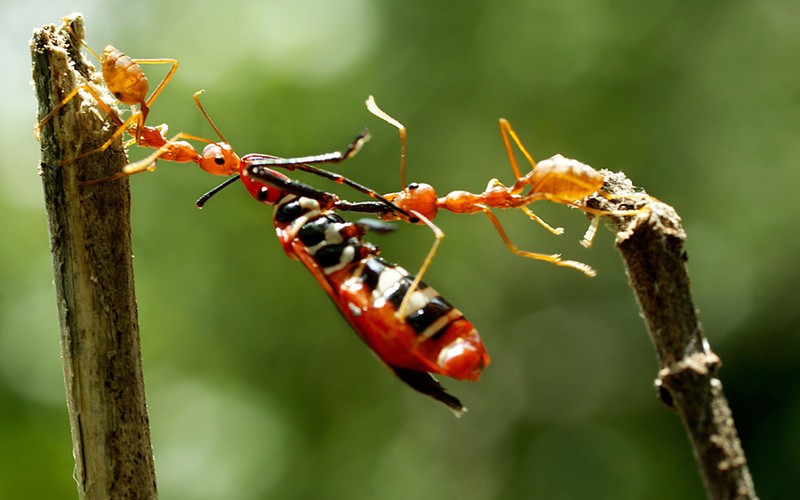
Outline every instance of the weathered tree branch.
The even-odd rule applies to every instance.
[[[589,207],[610,211],[621,211],[646,207],[642,213],[632,217],[609,216],[617,232],[616,245],[625,263],[630,283],[635,293],[652,341],[656,349],[661,369],[656,380],[662,399],[678,413],[689,436],[708,496],[713,499],[756,498],[754,486],[721,383],[715,374],[721,363],[704,336],[691,295],[686,265],[687,255],[683,247],[686,237],[679,217],[671,206],[645,196],[621,173],[602,171],[606,180],[604,189],[612,198],[595,195],[588,202]]]
[[[119,140],[104,152],[91,155],[80,161],[61,165],[62,161],[97,147],[107,139],[114,122],[107,122],[92,100],[77,97],[45,124],[41,132],[41,167],[52,250],[61,334],[62,357],[75,463],[75,474],[80,498],[157,498],[157,493],[148,418],[146,409],[133,278],[129,215],[130,198],[127,179],[88,185],[82,184],[81,180],[102,178],[120,171],[128,161]],[[39,117],[46,116],[71,89],[90,80],[94,71],[80,56],[80,47],[68,31],[49,25],[35,31],[31,44],[34,83],[39,105]],[[83,36],[83,19],[73,14],[67,21],[78,36]],[[98,92],[105,96],[105,90],[98,86]]]

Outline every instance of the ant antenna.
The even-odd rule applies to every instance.
[[[204,94],[206,90],[202,89],[193,94],[194,99],[201,112],[210,125],[220,138],[222,142],[227,143],[228,142],[207,113],[204,109],[199,99],[199,95]]]
[[[407,186],[405,174],[406,170],[407,133],[404,125],[379,108],[373,96],[371,94],[366,101],[367,109],[374,115],[379,118],[396,127],[399,131],[401,142],[401,186],[403,187]]]

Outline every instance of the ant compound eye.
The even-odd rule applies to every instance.
[[[412,183],[407,186],[407,189],[411,190],[415,190],[419,188],[419,184],[417,183]]]
[[[216,157],[215,155],[214,162],[218,165],[224,165],[225,163],[225,158],[221,155],[217,155]]]

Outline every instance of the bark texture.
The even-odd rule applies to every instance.
[[[127,179],[88,184],[81,181],[103,178],[119,171],[128,161],[120,141],[104,151],[71,163],[63,162],[102,144],[112,132],[112,124],[91,98],[80,93],[41,128],[41,176],[43,181],[53,260],[65,384],[75,463],[74,473],[80,498],[157,498],[157,492],[148,417],[146,409],[133,274],[129,216],[130,198]],[[94,69],[81,57],[80,45],[68,30],[49,25],[35,31],[31,43],[34,85],[39,105],[39,117],[46,116],[75,86],[95,81]],[[74,13],[64,20],[78,36],[83,36],[83,19]],[[103,86],[94,85],[100,95],[108,95]]]
[[[730,409],[717,374],[721,361],[713,352],[703,332],[691,294],[687,265],[687,254],[684,247],[686,236],[679,216],[671,206],[649,197],[637,188],[621,173],[601,171],[605,177],[604,191],[612,197],[594,195],[586,204],[593,209],[612,211],[645,209],[635,216],[606,216],[616,231],[616,246],[624,261],[630,284],[634,291],[660,364],[656,385],[663,401],[677,412],[685,427],[701,473],[708,497],[714,499],[731,499],[756,498],[755,490]]]

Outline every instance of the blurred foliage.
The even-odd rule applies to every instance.
[[[796,231],[800,105],[800,4],[786,0],[711,2],[542,1],[478,2],[268,0],[205,8],[183,1],[75,5],[86,17],[88,41],[97,51],[109,42],[135,57],[175,57],[182,65],[152,110],[150,123],[213,138],[190,96],[205,87],[204,106],[239,153],[310,154],[341,148],[367,124],[375,137],[361,155],[336,169],[383,192],[399,189],[397,131],[368,114],[362,104],[370,93],[409,129],[409,178],[434,184],[441,190],[480,190],[491,177],[512,181],[495,120],[508,117],[536,159],[562,153],[597,167],[623,170],[638,184],[678,209],[685,224],[695,296],[710,343],[725,363],[721,373],[760,496],[786,499],[799,491],[800,379],[797,294],[800,242]],[[534,207],[549,222],[567,227],[567,235],[555,238],[518,213],[499,214],[517,246],[588,262],[600,271],[597,278],[512,256],[483,217],[443,214],[438,223],[448,234],[426,279],[468,315],[481,332],[494,360],[479,383],[443,382],[471,408],[462,420],[394,380],[353,334],[303,266],[288,261],[273,236],[269,210],[253,203],[237,186],[196,211],[192,201],[217,181],[190,166],[162,163],[156,173],[133,177],[133,235],[144,363],[159,485],[163,498],[666,498],[701,498],[705,495],[680,421],[657,401],[652,384],[658,366],[608,232],[602,232],[591,252],[577,245],[587,220],[563,207]],[[4,97],[2,131],[0,280],[0,442],[0,498],[72,498],[75,490],[60,365],[46,224],[36,170],[38,147],[31,134],[35,110],[25,44],[31,29],[66,15],[60,1],[42,5],[3,2]],[[415,270],[433,239],[425,228],[400,227],[394,235],[373,237],[387,258]]]

